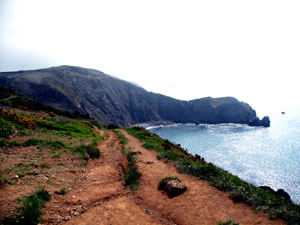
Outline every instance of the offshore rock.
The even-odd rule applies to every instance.
[[[267,116],[263,117],[263,119],[261,121],[261,126],[268,127],[270,127],[270,118]]]
[[[268,116],[264,116],[262,120],[259,119],[259,117],[255,117],[251,119],[250,120],[247,124],[250,126],[257,126],[270,127],[270,118]]]

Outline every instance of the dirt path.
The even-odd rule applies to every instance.
[[[141,184],[136,194],[142,205],[154,211],[159,212],[166,218],[175,223],[184,225],[189,224],[214,225],[221,221],[231,220],[242,225],[255,225],[259,224],[263,225],[272,224],[286,224],[281,221],[275,221],[269,220],[267,215],[256,213],[249,207],[241,203],[235,203],[229,198],[227,193],[222,192],[202,181],[194,177],[179,173],[171,163],[166,163],[156,159],[157,154],[156,152],[147,150],[142,147],[140,141],[130,135],[126,131],[121,131],[128,138],[128,147],[133,151],[139,151],[143,154],[137,154],[138,162],[138,167],[142,175],[140,180]],[[177,176],[188,187],[187,191],[183,194],[174,198],[170,199],[164,192],[158,191],[157,186],[160,180],[168,176]],[[148,164],[149,160],[153,162],[152,164]]]
[[[90,225],[97,224],[120,224],[171,224],[162,217],[155,217],[146,213],[144,208],[135,199],[131,194],[130,190],[124,186],[123,177],[123,172],[121,168],[121,162],[124,161],[124,157],[121,153],[121,148],[118,142],[119,141],[115,133],[109,131],[109,139],[103,141],[99,148],[101,152],[101,156],[99,160],[90,160],[88,166],[86,173],[86,183],[76,191],[69,194],[67,199],[65,202],[65,207],[70,208],[76,206],[84,210],[78,212],[75,208],[75,213],[71,214],[63,224],[67,225],[82,224]],[[102,130],[102,136],[105,136]]]

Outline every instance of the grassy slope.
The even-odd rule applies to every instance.
[[[274,218],[282,219],[288,222],[288,224],[300,224],[300,207],[286,200],[282,199],[240,179],[238,177],[234,176],[210,163],[207,163],[200,158],[202,157],[195,157],[190,155],[184,150],[177,145],[175,145],[166,140],[161,139],[156,135],[152,134],[141,128],[123,128],[129,133],[139,139],[143,142],[143,147],[159,152],[158,159],[165,159],[163,160],[174,162],[178,170],[183,173],[195,176],[207,182],[211,185],[222,191],[230,193],[230,196],[234,202],[243,202],[250,206],[255,210],[264,212],[269,214],[270,218]]]
[[[0,160],[1,164],[0,169],[0,185],[21,185],[25,184],[38,188],[41,186],[49,185],[64,190],[71,187],[72,183],[59,183],[58,177],[65,173],[76,173],[84,170],[79,167],[84,167],[87,162],[84,158],[86,151],[91,158],[100,157],[100,152],[96,147],[103,139],[89,122],[100,128],[102,127],[95,121],[79,120],[56,115],[57,111],[53,110],[49,106],[46,112],[37,111],[35,106],[39,107],[39,104],[31,106],[30,112],[17,105],[14,108],[10,107],[5,107],[0,108]],[[27,218],[33,215],[25,215],[25,220],[23,215],[26,211],[26,207],[34,207],[30,210],[36,210],[34,217],[37,225],[39,218],[39,214],[43,203],[34,194],[22,200],[20,206],[12,220],[7,219],[1,223],[10,224],[26,224]],[[10,141],[6,138],[15,131],[16,134],[14,138],[21,141]],[[49,173],[53,177],[43,181],[36,179],[40,176],[44,177]],[[77,180],[73,180],[73,185]]]

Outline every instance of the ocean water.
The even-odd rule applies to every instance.
[[[283,189],[287,191],[295,203],[300,203],[300,109],[292,109],[283,114],[279,111],[275,111],[270,114],[271,122],[271,127],[267,128],[259,127],[250,127],[246,125],[232,124],[209,125],[205,124],[196,125],[192,124],[180,124],[150,128],[149,131],[180,145],[192,154],[197,154],[205,158],[206,162],[211,162],[246,181],[258,186],[269,186],[274,189]]]

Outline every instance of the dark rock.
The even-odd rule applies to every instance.
[[[268,116],[264,116],[262,120],[259,119],[259,117],[255,117],[249,120],[249,122],[247,124],[250,126],[257,126],[270,127],[270,118]]]
[[[255,117],[251,119],[250,120],[248,123],[249,126],[260,126],[260,119],[257,117]]]
[[[110,124],[106,126],[108,130],[109,129],[116,129],[120,128],[116,125],[114,124]]]
[[[195,154],[195,158],[200,161],[202,160],[201,156],[197,154]]]
[[[279,189],[276,191],[268,186],[260,186],[261,189],[266,190],[266,191],[279,197],[285,199],[289,201],[291,201],[290,195],[284,190],[283,189]]]
[[[260,186],[260,188],[272,194],[276,194],[276,191],[268,186]]]
[[[142,154],[142,152],[138,151],[132,151],[131,154],[133,155]]]
[[[0,82],[1,86],[11,88],[18,93],[42,103],[58,109],[64,110],[75,115],[82,114],[97,120],[105,125],[114,124],[107,127],[114,129],[120,126],[129,126],[136,124],[156,122],[191,123],[208,123],[212,124],[221,123],[236,123],[247,124],[251,118],[256,117],[256,112],[247,104],[239,101],[233,97],[215,98],[208,97],[189,101],[182,101],[159,94],[149,92],[142,88],[133,84],[110,76],[102,72],[95,70],[69,66],[61,66],[45,69],[16,72],[0,72]],[[167,149],[171,146],[165,146]]]
[[[267,127],[270,127],[270,118],[268,116],[264,116],[266,117],[263,117],[261,121],[260,120],[261,126]]]
[[[170,198],[176,197],[177,196],[181,194],[187,190],[187,187],[179,181],[177,180],[170,180],[165,186],[164,190],[165,190]]]
[[[286,191],[282,189],[278,189],[277,191],[277,195],[285,199],[290,201],[291,200],[290,196]]]

